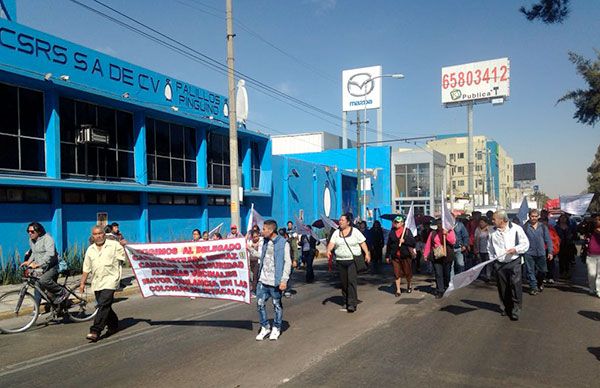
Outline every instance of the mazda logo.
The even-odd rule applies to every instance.
[[[358,73],[349,78],[347,85],[347,90],[350,95],[354,97],[363,97],[369,94],[373,91],[374,87],[374,82],[367,82],[372,79],[371,74],[367,73]]]

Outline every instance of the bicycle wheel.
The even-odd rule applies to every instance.
[[[39,306],[31,294],[27,292],[22,295],[20,289],[6,293],[0,297],[0,331],[6,333],[17,333],[25,331],[33,325],[37,319],[39,310]]]
[[[67,315],[72,321],[77,322],[82,322],[90,320],[97,314],[98,310],[95,306],[95,302],[89,302],[78,297],[72,301],[72,303],[66,311]]]

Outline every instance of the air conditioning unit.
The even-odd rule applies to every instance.
[[[75,140],[76,144],[98,144],[107,145],[109,142],[109,137],[108,132],[95,128],[91,125],[87,124],[82,124],[80,129],[76,135],[76,139]]]

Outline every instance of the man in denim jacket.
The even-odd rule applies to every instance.
[[[282,292],[286,289],[291,270],[291,261],[289,244],[285,238],[277,234],[277,223],[273,220],[268,220],[264,222],[262,233],[264,239],[261,256],[258,282],[256,291],[257,307],[261,328],[259,333],[256,337],[256,341],[263,341],[270,333],[269,340],[277,340],[280,335],[283,318],[283,310],[281,300]],[[266,303],[271,297],[275,314],[273,322],[273,328],[271,330],[267,316],[266,309]]]

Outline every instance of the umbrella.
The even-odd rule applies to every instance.
[[[432,223],[435,219],[434,217],[428,215],[420,214],[415,217],[415,221],[417,225],[420,225],[428,223]]]
[[[313,228],[314,227],[320,229],[325,228],[325,225],[322,219],[318,219],[311,224]],[[337,226],[338,224],[335,220],[332,220]]]

